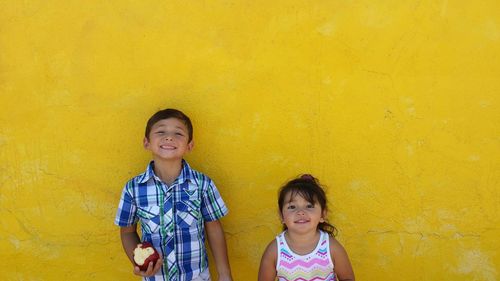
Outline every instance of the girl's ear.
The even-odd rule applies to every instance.
[[[319,221],[320,223],[324,223],[326,220],[327,215],[327,211],[325,210],[323,210],[322,213],[321,217]]]

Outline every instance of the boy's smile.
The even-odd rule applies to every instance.
[[[193,146],[193,141],[189,142],[188,130],[183,122],[175,118],[167,118],[159,121],[152,126],[149,136],[144,139],[144,147],[152,152],[155,158],[166,160],[181,160],[186,153],[190,152]]]
[[[176,149],[176,146],[169,144],[165,144],[167,145],[160,145],[160,147],[161,149],[172,150]]]

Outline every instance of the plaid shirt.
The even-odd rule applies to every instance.
[[[145,172],[131,179],[124,187],[115,220],[115,224],[119,226],[130,226],[140,221],[141,225],[142,241],[150,241],[164,258],[164,264],[161,270],[153,277],[143,279],[148,281],[165,280],[173,280],[184,281],[191,280],[199,275],[204,270],[208,268],[208,263],[205,245],[204,222],[217,220],[226,215],[228,210],[212,180],[205,175],[190,168],[187,162],[183,160],[183,167],[177,179],[169,187],[154,174],[154,161],[150,163]],[[167,277],[167,266],[176,266],[176,276]]]

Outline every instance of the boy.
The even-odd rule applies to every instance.
[[[154,114],[148,121],[145,132],[144,147],[152,153],[152,160],[144,173],[132,178],[124,187],[114,223],[121,227],[120,232],[123,247],[126,254],[133,264],[133,251],[140,241],[137,231],[137,222],[140,221],[142,241],[150,241],[162,257],[154,264],[150,263],[146,271],[140,271],[139,267],[134,266],[134,274],[143,276],[143,280],[155,281],[160,280],[173,281],[210,280],[205,243],[205,230],[215,261],[219,280],[232,280],[223,230],[219,219],[227,214],[228,210],[212,180],[198,171],[192,170],[183,157],[193,149],[193,129],[190,119],[181,111],[174,109],[165,109]]]

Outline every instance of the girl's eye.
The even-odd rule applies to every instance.
[[[158,131],[154,133],[157,134],[159,135],[165,133],[162,131]]]
[[[178,132],[177,131],[176,135],[183,136],[183,134]]]
[[[314,208],[314,205],[310,204],[309,205],[308,203],[307,208]]]
[[[294,205],[290,205],[290,207],[289,205],[287,209],[295,209],[295,206]]]

